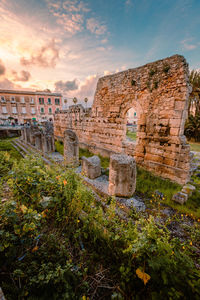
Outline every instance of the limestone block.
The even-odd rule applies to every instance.
[[[170,127],[176,128],[180,128],[181,120],[182,119],[170,119],[170,123],[169,121]]]
[[[108,190],[110,195],[114,196],[125,197],[131,197],[135,191],[136,185],[136,164],[134,158],[127,155],[117,154],[115,154],[110,157],[109,176],[109,185]]]
[[[178,136],[179,132],[179,128],[175,128],[171,127],[170,130],[170,135],[174,136]]]
[[[94,179],[100,176],[101,174],[101,165],[100,160],[98,156],[94,156],[87,158],[84,155],[82,158],[82,171],[84,175],[91,179]]]
[[[187,184],[183,186],[182,191],[184,193],[189,195],[190,196],[193,192],[194,191],[196,190],[196,187],[190,184]]]
[[[174,194],[172,198],[172,201],[174,201],[180,204],[184,204],[188,199],[188,195],[187,194],[182,192],[177,192],[179,193]]]
[[[64,134],[64,157],[66,164],[68,164],[77,165],[79,161],[79,144],[77,135],[71,130],[66,130]]]

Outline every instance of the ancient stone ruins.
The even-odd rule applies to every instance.
[[[81,147],[87,148],[94,153],[106,156],[110,156],[117,153],[126,154],[135,158],[136,163],[164,178],[168,178],[181,184],[187,182],[190,176],[190,147],[186,142],[184,134],[184,125],[187,115],[187,111],[190,88],[188,76],[188,66],[183,56],[176,55],[171,57],[151,63],[138,68],[132,69],[100,78],[98,82],[92,109],[85,109],[80,105],[71,106],[68,110],[57,113],[55,117],[55,121],[54,134],[56,139],[68,139],[65,135],[66,130],[74,132]],[[135,144],[126,140],[126,115],[128,110],[133,107],[137,110],[138,120],[137,140]],[[112,182],[117,181],[117,176],[113,168]],[[75,138],[71,136],[72,143],[76,143]],[[110,182],[109,190],[113,189]]]
[[[35,147],[44,153],[50,153],[55,151],[54,132],[52,123],[47,121],[48,122],[43,122],[42,125],[25,125],[21,130],[21,135],[22,141]]]

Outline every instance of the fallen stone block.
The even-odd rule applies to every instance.
[[[181,192],[177,192],[179,193],[174,194],[172,198],[172,201],[176,202],[180,204],[184,204],[188,199],[188,194]]]
[[[192,193],[192,192],[196,190],[196,187],[190,184],[185,184],[187,185],[184,185],[181,192],[186,193],[184,194],[188,194],[189,197]]]
[[[100,176],[101,174],[101,165],[100,160],[98,156],[93,156],[88,158],[83,156],[82,159],[82,173],[86,176],[91,179],[94,179]]]

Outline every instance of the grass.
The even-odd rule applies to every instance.
[[[11,142],[11,141],[15,139],[16,138],[7,138],[5,139],[0,139],[0,151],[6,151],[10,153],[8,154],[12,155],[10,156],[18,160],[22,158],[22,157],[18,151],[14,148]]]
[[[87,149],[79,148],[79,158],[83,157],[81,156],[90,157],[96,154],[94,154],[88,150]],[[64,153],[64,146],[62,142],[58,141],[55,142],[55,147],[56,151],[63,155]],[[101,161],[101,166],[104,168],[108,168],[109,166],[109,158],[105,157],[103,157],[100,155],[98,155]]]
[[[55,141],[55,150],[61,154],[63,155],[64,153],[64,147],[63,143],[59,141]]]
[[[200,143],[190,142],[189,143],[191,148],[191,152],[192,151],[200,152]]]
[[[137,169],[137,176],[136,191],[137,193],[145,195],[147,197],[152,197],[152,194],[154,194],[156,190],[164,194],[166,199],[170,200],[175,193],[181,190],[181,185],[174,183],[169,180],[166,179],[166,180],[154,175],[148,171],[145,170],[139,167]]]
[[[131,139],[131,140],[136,141],[137,135],[137,133],[136,132],[132,132],[128,130],[126,136]]]
[[[161,202],[166,205],[176,210],[181,213],[191,215],[197,218],[200,218],[200,191],[198,190],[194,191],[185,204],[181,205],[171,200],[173,195],[182,189],[182,186],[176,183],[171,182],[170,180],[166,180],[154,175],[151,173],[141,168],[137,168],[137,174],[136,193],[143,197],[144,197],[148,200],[154,198],[155,192],[158,191],[164,194],[164,198]],[[150,205],[149,200],[147,204]]]

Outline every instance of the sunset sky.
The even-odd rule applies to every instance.
[[[135,67],[176,54],[184,55],[189,63],[190,69],[200,69],[200,0],[194,0],[72,0],[0,0],[0,88],[9,89],[26,89],[39,90],[48,88],[52,91],[62,92],[67,98],[77,97],[80,103],[87,96],[92,102],[96,85],[98,78],[104,75]]]

